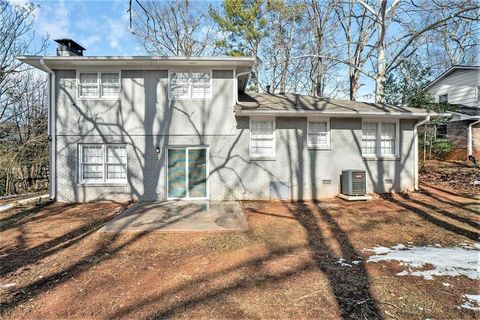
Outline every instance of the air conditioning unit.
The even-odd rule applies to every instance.
[[[343,170],[341,177],[341,193],[345,195],[352,196],[366,196],[366,175],[365,171],[361,170]]]

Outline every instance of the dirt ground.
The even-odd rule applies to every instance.
[[[470,164],[468,164],[464,161],[438,161],[432,160],[427,162],[424,166],[420,168],[420,177],[421,181],[439,186],[443,186],[454,189],[458,192],[465,194],[478,194],[480,197],[480,186],[473,186],[473,180],[480,180],[480,168],[477,168]]]
[[[388,246],[399,244],[450,246],[475,243],[479,236],[479,222],[480,200],[464,192],[460,195],[448,186],[423,186],[421,192],[402,195],[387,195],[368,202],[351,203],[336,199],[314,203],[242,202],[251,229],[247,232],[185,233],[162,233],[156,232],[109,234],[95,232],[126,205],[117,203],[48,204],[33,208],[19,208],[0,213],[0,285],[15,283],[13,287],[0,289],[2,319],[60,319],[245,318],[383,319],[474,319],[480,315],[460,307],[463,293],[479,294],[479,282],[463,277],[437,277],[430,281],[419,277],[394,275],[405,268],[395,262],[365,263],[369,254],[363,250],[377,245]],[[346,261],[361,260],[358,264],[346,267],[339,263],[340,257]],[[447,281],[453,286],[445,287],[442,283]]]

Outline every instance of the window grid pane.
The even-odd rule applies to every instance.
[[[109,96],[109,97],[114,96],[118,96],[120,91],[119,77],[119,73],[102,73],[101,76],[101,95],[106,97]]]
[[[274,138],[273,121],[252,121],[251,136],[251,153],[254,155],[274,155]]]
[[[394,155],[395,153],[396,137],[396,124],[394,123],[381,123],[381,133],[380,150],[382,155]]]
[[[170,75],[170,96],[173,98],[208,98],[211,94],[211,81],[209,72],[172,72]]]
[[[85,97],[97,97],[98,95],[98,84],[97,73],[80,73],[80,96]]]
[[[377,153],[376,148],[377,150],[377,123],[369,123],[365,122],[362,126],[362,153],[365,154],[372,154],[372,155]]]
[[[80,166],[81,166],[81,179],[84,180],[102,182],[100,181],[125,180],[127,177],[127,162],[126,147],[118,145],[98,145],[92,146],[82,146],[82,154]],[[106,153],[104,159],[104,148]],[[104,170],[106,170],[105,177],[104,176]]]
[[[308,141],[308,145],[313,146],[328,146],[328,129],[327,122],[309,122],[308,125],[308,132],[307,137]]]

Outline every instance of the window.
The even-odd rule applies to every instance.
[[[317,148],[321,149],[330,147],[329,126],[329,120],[309,120],[307,126],[307,148]]]
[[[398,122],[362,122],[362,154],[365,156],[397,156],[398,152]]]
[[[82,98],[96,99],[103,98],[107,99],[110,98],[118,98],[120,93],[120,76],[118,72],[83,72],[79,73],[78,80],[78,87],[79,97]]]
[[[170,92],[170,99],[205,99],[211,97],[211,76],[210,72],[179,72],[175,71],[170,73],[170,86],[169,84]]]
[[[274,119],[251,119],[250,124],[250,156],[256,158],[271,158],[275,156],[275,128]]]
[[[444,95],[439,95],[439,101],[437,102],[442,103],[448,103],[448,94],[442,94]]]
[[[436,138],[440,139],[445,138],[446,138],[448,133],[447,126],[446,124],[440,124],[435,126],[436,128]]]
[[[100,183],[125,182],[127,178],[127,166],[126,145],[108,144],[109,145],[98,144],[94,144],[92,145],[80,145],[79,152],[79,161],[80,183]]]

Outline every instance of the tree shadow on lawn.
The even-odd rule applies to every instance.
[[[394,195],[386,194],[382,194],[381,197],[385,200],[404,208],[414,213],[424,220],[444,229],[452,232],[458,235],[471,239],[469,240],[478,241],[480,234],[479,232],[475,232],[456,225],[434,216],[431,211],[445,217],[445,210],[436,207],[419,200],[412,200],[412,198],[407,195],[402,195],[402,200],[398,200],[398,196]],[[452,213],[448,213],[447,217],[451,218]],[[460,223],[462,222],[457,219],[453,218],[452,219],[456,220]],[[428,212],[429,209],[431,212]]]
[[[66,267],[43,278],[37,278],[32,282],[22,287],[16,288],[12,295],[10,300],[4,302],[0,301],[0,315],[33,298],[73,278],[77,277],[99,263],[113,258],[119,252],[123,249],[151,233],[153,231],[144,231],[136,233],[129,233],[130,237],[123,241],[121,232],[113,232],[103,233],[97,246],[92,248],[91,253],[83,256]],[[21,267],[33,264],[50,255],[60,252],[88,237],[101,228],[107,222],[112,219],[115,214],[106,216],[92,222],[90,221],[82,226],[50,241],[26,250],[19,255],[23,258],[15,262],[8,264],[6,270],[1,270],[3,275],[16,270]],[[0,264],[3,268],[3,260],[7,261],[11,260],[12,255],[3,258]],[[189,215],[197,214],[201,210],[200,208],[192,211]],[[119,208],[120,211],[126,210],[128,203]],[[125,220],[124,225],[129,224],[133,220]],[[165,225],[171,224],[168,221]]]
[[[363,263],[346,267],[339,263],[339,257],[335,255],[319,225],[323,224],[330,230],[342,253],[342,257],[348,260],[358,259],[359,255],[350,242],[347,235],[339,226],[327,210],[312,211],[305,203],[290,204],[285,202],[286,207],[307,233],[307,241],[304,245],[279,248],[271,248],[267,254],[260,257],[254,257],[238,264],[220,271],[197,277],[189,281],[121,309],[112,315],[110,319],[133,316],[144,309],[158,308],[143,318],[150,319],[163,319],[182,315],[186,311],[202,305],[217,301],[235,293],[281,282],[295,277],[306,271],[319,271],[327,277],[335,299],[339,307],[343,319],[382,319],[374,298],[370,291],[369,284],[369,277]],[[265,264],[287,256],[298,255],[299,251],[307,249],[313,259],[306,259],[292,267],[271,273],[262,269]],[[232,280],[232,275],[239,272],[243,273]],[[221,285],[210,282],[222,280]],[[173,302],[171,297],[178,297]],[[249,209],[255,214],[255,209]]]

